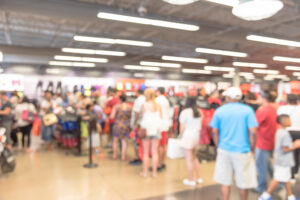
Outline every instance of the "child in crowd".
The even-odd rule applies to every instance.
[[[100,139],[100,135],[102,131],[101,127],[99,123],[97,123],[96,119],[93,119],[91,123],[92,141],[92,145],[91,145],[93,149],[92,150],[93,154],[92,155],[93,160],[95,157],[95,151],[97,150],[99,154],[99,156],[102,160],[104,158],[104,154],[102,152]],[[89,138],[87,141],[87,145],[89,148]]]
[[[300,200],[300,199],[293,195],[290,181],[291,179],[291,169],[295,164],[293,155],[293,151],[300,148],[300,140],[297,140],[293,143],[290,135],[286,129],[287,127],[291,126],[291,122],[288,115],[281,115],[276,119],[281,127],[277,130],[276,137],[274,155],[274,178],[271,182],[266,192],[263,193],[259,198],[259,200],[272,200],[271,195],[272,191],[277,187],[279,183],[284,183],[288,194],[288,200]]]

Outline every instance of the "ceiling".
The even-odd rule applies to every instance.
[[[53,56],[57,54],[67,54],[61,52],[61,48],[67,47],[125,51],[127,56],[123,57],[97,56],[109,58],[110,62],[105,64],[97,64],[98,71],[124,71],[122,66],[126,64],[137,65],[142,60],[162,62],[161,55],[168,55],[201,58],[209,58],[209,64],[221,66],[231,66],[233,61],[240,61],[259,62],[268,64],[269,68],[280,70],[282,74],[292,75],[292,71],[285,71],[284,67],[287,63],[273,61],[272,57],[276,55],[294,57],[300,57],[300,49],[274,45],[270,45],[245,40],[246,35],[254,33],[267,36],[300,41],[300,14],[299,9],[300,1],[294,0],[284,0],[285,7],[275,16],[266,20],[251,22],[240,20],[231,14],[231,8],[201,0],[193,4],[182,6],[171,5],[159,0],[21,0],[0,0],[0,49],[4,54],[4,61],[3,66],[8,68],[16,64],[31,64],[40,68],[48,68],[48,61],[53,60]],[[96,14],[100,11],[106,11],[138,15],[137,9],[142,6],[148,10],[145,16],[200,25],[200,31],[186,31],[114,21],[98,19]],[[79,42],[72,40],[74,35],[116,38],[134,40],[149,41],[154,43],[154,47],[140,47],[110,44],[106,44]],[[204,47],[245,52],[249,54],[249,58],[236,58],[196,53],[195,47]],[[182,63],[184,68],[203,68],[203,64]],[[181,74],[179,69],[164,69],[159,73]],[[252,71],[252,68],[241,68],[241,71]],[[219,76],[221,72],[205,76]],[[203,77],[200,75],[190,75],[194,77]]]

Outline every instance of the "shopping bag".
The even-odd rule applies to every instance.
[[[23,121],[26,121],[32,123],[33,122],[35,118],[35,114],[34,113],[27,110],[25,110],[22,112],[22,116],[21,116]]]
[[[88,136],[88,127],[86,123],[85,122],[81,122],[80,124],[81,132],[81,137],[83,138],[87,138]]]
[[[37,118],[36,118],[33,123],[32,130],[32,135],[35,136],[39,136],[40,135],[41,127],[41,119]]]
[[[180,142],[181,142],[180,139],[175,138],[171,138],[168,140],[167,157],[171,159],[175,159],[184,158],[184,151],[182,147],[181,149]]]
[[[56,115],[52,113],[48,113],[50,114],[46,114],[43,118],[43,122],[45,126],[50,126],[55,124],[58,123],[58,119]]]

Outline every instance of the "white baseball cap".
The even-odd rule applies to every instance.
[[[223,96],[226,96],[231,98],[232,99],[240,100],[242,97],[242,92],[240,88],[236,87],[231,87],[229,88],[225,91],[223,92]]]

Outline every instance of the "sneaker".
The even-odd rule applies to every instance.
[[[203,180],[204,179],[200,178],[195,181],[199,184],[203,184]]]
[[[267,198],[263,198],[263,196],[261,196],[257,199],[260,200],[272,200],[272,198],[270,197],[266,199]]]
[[[141,165],[142,163],[142,161],[138,159],[136,159],[132,161],[128,164],[133,165]]]
[[[184,179],[183,182],[184,185],[193,187],[196,186],[196,182],[195,181],[191,181],[187,179]]]

